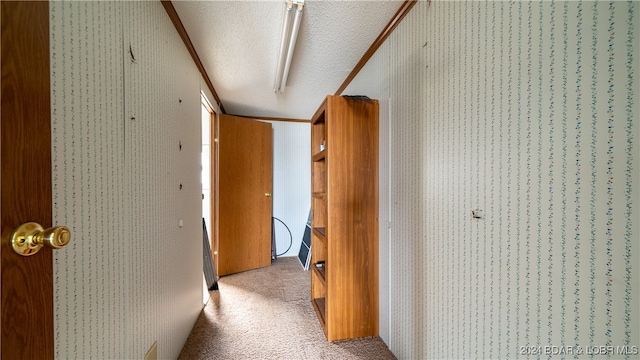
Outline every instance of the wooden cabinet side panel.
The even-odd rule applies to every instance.
[[[328,227],[329,231],[327,261],[327,332],[329,340],[378,335],[378,103],[370,104],[362,101],[333,97],[328,103],[328,141]]]

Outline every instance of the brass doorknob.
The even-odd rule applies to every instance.
[[[272,194],[268,192],[266,193],[265,194],[266,197],[271,197],[272,195]]]
[[[19,255],[28,256],[35,254],[44,246],[56,249],[62,248],[68,244],[71,238],[69,228],[62,226],[53,227],[45,230],[40,224],[32,222],[27,222],[17,227],[13,232],[10,240],[12,247]]]

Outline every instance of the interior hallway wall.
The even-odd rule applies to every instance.
[[[277,254],[283,254],[280,256],[297,256],[302,240],[310,209],[311,201],[310,197],[311,189],[310,132],[310,123],[274,121],[265,121],[272,124],[273,136],[273,216],[283,221],[291,232],[291,238],[285,226],[277,220],[274,221]]]
[[[51,2],[51,42],[54,223],[69,225],[73,237],[70,246],[54,255],[54,314],[56,358],[91,358],[108,359],[141,358],[157,339],[159,358],[176,358],[202,307],[202,254],[200,160],[200,89],[201,77],[160,2]]]
[[[523,346],[593,346],[640,346],[639,203],[640,180],[638,147],[639,131],[639,13],[638,2],[479,2],[419,1],[343,94],[364,94],[381,100],[380,166],[380,334],[399,359],[436,358],[513,358],[522,355]],[[483,209],[483,219],[472,219],[471,210]]]

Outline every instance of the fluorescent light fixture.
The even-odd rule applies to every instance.
[[[292,59],[303,10],[304,0],[286,0],[286,5],[283,24],[283,29],[275,80],[274,85],[274,91],[277,93],[283,93],[286,83]]]

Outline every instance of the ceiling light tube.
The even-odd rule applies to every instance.
[[[287,4],[284,16],[282,36],[278,58],[276,74],[274,85],[274,89],[277,93],[280,91],[282,75],[284,68],[284,63],[286,60],[286,56],[291,28],[291,22],[292,7]]]
[[[300,0],[294,1],[288,0],[287,3],[285,12],[282,37],[281,42],[275,81],[274,86],[275,93],[282,93],[284,90],[290,67],[294,49],[301,20],[304,0]],[[293,5],[296,5],[294,10]]]

